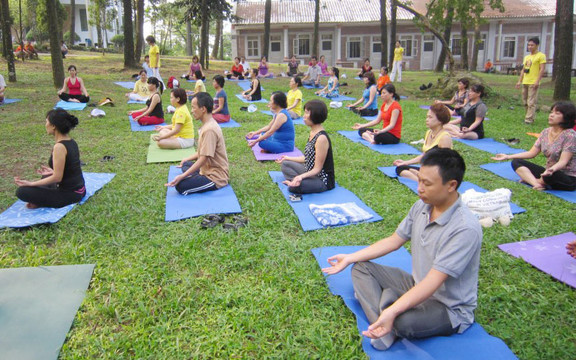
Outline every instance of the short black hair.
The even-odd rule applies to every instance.
[[[312,57],[311,55],[311,60],[316,60],[317,62],[317,58],[314,54]]]
[[[139,75],[146,74],[147,76],[147,71],[143,69],[139,71]]]
[[[470,82],[467,78],[461,78],[457,80],[459,81],[457,82],[461,82],[464,85],[466,89],[468,89]]]
[[[69,65],[68,69],[66,70],[71,71],[69,70],[74,69],[76,72],[77,70],[77,69],[75,65]]]
[[[528,39],[528,42],[532,42],[537,45],[541,44],[540,43],[540,41],[538,37],[532,37]]]
[[[576,115],[576,107],[573,103],[566,101],[558,101],[552,105],[552,109],[562,113],[563,117],[563,122],[559,125],[564,129],[569,129],[575,127]]]
[[[421,160],[421,166],[437,166],[444,185],[451,180],[457,180],[457,189],[462,182],[466,168],[464,160],[458,152],[452,149],[435,147],[424,154]]]
[[[366,71],[363,76],[364,78],[368,78],[369,81],[366,87],[366,88],[370,88],[369,87],[376,84],[376,80],[374,75],[372,71]]]
[[[155,45],[156,41],[154,37],[155,36],[150,35],[148,36],[147,36],[145,40],[146,40],[147,42],[154,43]]]
[[[174,88],[176,89],[172,89],[171,93],[172,93],[174,97],[178,99],[178,103],[181,105],[182,105],[186,104],[187,100],[187,97],[186,90],[182,88]]]
[[[483,97],[485,94],[485,88],[483,85],[479,84],[475,84],[471,86],[471,90],[475,92],[480,94],[480,97]]]
[[[214,81],[222,88],[224,87],[225,81],[224,77],[221,75],[215,75],[213,78]]]
[[[195,70],[194,75],[197,81],[198,80],[204,80],[204,78],[201,70]]]
[[[327,119],[328,111],[326,104],[322,101],[317,99],[308,101],[304,106],[304,109],[310,111],[310,120],[315,124],[321,124]]]
[[[200,92],[195,94],[195,98],[197,102],[198,107],[202,108],[202,107],[206,108],[207,113],[212,113],[214,103],[212,98],[211,95],[206,92]]]
[[[302,81],[300,77],[298,76],[294,76],[293,78],[298,87],[301,87],[302,85]]]
[[[285,93],[280,91],[276,91],[272,93],[272,102],[278,106],[283,109],[286,109],[288,105],[287,104],[287,98]]]
[[[64,135],[68,134],[73,128],[77,126],[79,122],[78,118],[70,114],[65,110],[61,108],[57,108],[51,110],[47,112],[46,117],[50,123],[50,124],[54,125],[59,132]]]

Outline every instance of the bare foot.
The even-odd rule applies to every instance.
[[[79,103],[81,102],[77,99],[73,98],[68,100],[70,101],[68,102]]]
[[[29,203],[27,203],[26,206],[26,208],[31,209],[35,209],[39,208],[39,206],[35,204]]]
[[[546,189],[546,187],[541,185],[537,185],[533,186],[533,189],[540,191],[542,191]]]
[[[263,149],[261,149],[260,152],[263,153],[269,153],[269,152]]]

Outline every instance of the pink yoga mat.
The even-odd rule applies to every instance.
[[[576,240],[576,234],[570,232],[554,236],[540,239],[498,245],[498,247],[505,252],[513,256],[521,258],[538,269],[550,275],[554,278],[571,286],[576,288],[576,260],[567,254],[566,244]]]
[[[258,161],[273,161],[283,156],[287,156],[296,157],[303,156],[303,154],[300,150],[295,147],[293,151],[289,152],[280,153],[274,154],[276,153],[264,153],[258,143],[251,148],[255,156]],[[257,136],[253,137],[256,138]]]

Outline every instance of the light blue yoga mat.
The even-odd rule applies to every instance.
[[[232,128],[241,127],[241,124],[238,123],[232,119],[231,118],[228,122],[222,123],[218,123],[221,128]]]
[[[155,130],[155,126],[165,126],[166,124],[167,123],[163,123],[156,125],[139,125],[137,121],[134,121],[130,115],[128,115],[128,119],[130,123],[131,129],[133,131],[153,131]]]
[[[242,211],[240,204],[230,184],[217,190],[187,195],[182,195],[178,193],[174,187],[167,187],[165,221],[175,221],[198,216],[210,214],[220,214],[241,213]],[[169,170],[168,178],[168,182],[172,180],[178,175],[182,173],[181,168],[172,165]]]
[[[292,207],[298,218],[303,230],[308,231],[322,229],[323,227],[312,214],[309,208],[310,204],[322,205],[323,204],[340,203],[353,202],[366,211],[370,213],[374,217],[364,222],[374,222],[382,220],[382,217],[364,203],[352,192],[336,184],[335,188],[325,192],[313,194],[306,194],[302,195],[302,200],[298,202],[294,202],[289,199],[291,194],[288,190],[288,186],[282,183],[285,179],[281,171],[269,171],[269,174],[274,182],[278,185],[288,204]],[[353,225],[353,224],[340,225],[342,226]]]
[[[409,145],[404,143],[384,145],[379,145],[371,144],[360,136],[356,130],[351,131],[338,131],[338,133],[344,136],[350,140],[361,144],[373,150],[383,154],[391,155],[408,154],[415,155],[419,155],[421,152],[417,149]]]
[[[418,182],[414,180],[402,177],[397,176],[395,171],[396,167],[392,166],[390,167],[378,167],[379,170],[387,176],[393,178],[397,178],[400,183],[406,186],[415,193],[417,193]],[[488,190],[482,188],[477,185],[467,181],[463,181],[457,191],[461,194],[470,189],[483,193],[488,192]],[[511,210],[513,214],[517,214],[526,212],[526,209],[519,206],[512,202],[510,203]]]
[[[6,105],[18,102],[22,100],[23,99],[6,99],[6,97],[2,103],[0,103],[0,106]]]
[[[125,88],[128,89],[133,90],[135,83],[136,82],[124,81],[118,81],[120,82],[115,82],[115,84]]]
[[[511,162],[501,162],[499,163],[491,163],[480,165],[480,167],[497,175],[501,177],[515,182],[519,182],[521,180],[517,173],[513,170],[511,166]],[[544,190],[544,192],[555,196],[572,203],[576,203],[576,191],[549,190]],[[528,186],[528,184],[524,184]]]
[[[0,214],[0,228],[8,227],[13,228],[17,228],[26,227],[39,224],[54,223],[58,221],[62,218],[78,204],[72,204],[62,208],[47,208],[27,209],[25,202],[18,200],[10,207]],[[115,174],[111,173],[83,173],[86,189],[86,194],[79,204],[83,204],[93,195],[105,185],[112,180]]]
[[[59,108],[61,108],[68,111],[80,111],[85,109],[87,105],[86,103],[82,103],[68,102],[61,100],[56,103],[54,109]]]
[[[403,360],[506,360],[518,359],[501,339],[489,335],[478,323],[475,323],[463,333],[449,336],[440,336],[417,340],[399,339],[387,351],[379,351],[372,347],[369,338],[362,337],[362,345],[363,349],[370,359]],[[358,329],[360,333],[368,328],[369,323],[359,303],[354,297],[354,291],[351,276],[351,265],[336,275],[325,276],[330,292],[335,295],[342,297],[346,306],[352,311],[356,318]],[[397,267],[411,273],[411,257],[407,250],[403,247],[385,256],[371,261],[383,265]],[[337,254],[354,252],[366,247],[364,246],[342,246],[340,247],[332,247],[316,248],[311,250],[321,268],[331,266],[326,259]]]
[[[129,100],[128,102],[127,100],[127,104],[146,104],[146,101]]]
[[[251,85],[251,81],[247,80],[237,80],[237,85],[243,89],[245,91],[250,89]],[[261,87],[261,91],[265,91],[264,87],[260,86]],[[232,80],[226,80],[229,81],[234,81]]]
[[[491,138],[487,138],[475,140],[467,140],[463,139],[453,138],[453,140],[475,148],[480,150],[494,154],[502,153],[507,154],[514,154],[526,151],[522,149],[513,148],[505,144],[498,142]]]
[[[47,266],[34,267],[0,269],[0,320],[0,359],[26,360],[31,359],[58,359],[59,353],[69,331],[77,311],[83,301],[93,273],[95,264],[79,265]]]
[[[244,98],[241,94],[236,94],[236,97],[242,101],[242,102],[251,104],[254,103],[268,103],[268,101],[264,99],[253,101],[249,101]]]
[[[296,125],[305,125],[304,121],[302,117],[296,119],[292,119],[292,122]],[[267,115],[272,116],[274,115],[271,111],[265,110],[261,110],[260,112]]]
[[[336,97],[328,97],[324,95],[317,95],[331,101],[346,101],[355,100],[355,98],[343,95],[340,95]]]
[[[319,90],[323,88],[325,86],[318,85],[320,86],[309,85],[305,85],[307,84],[301,86],[307,89],[315,89]]]

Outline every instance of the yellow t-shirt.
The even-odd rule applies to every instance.
[[[425,141],[422,147],[423,153],[427,152],[434,147],[439,145],[439,143],[444,136],[447,136],[451,138],[451,135],[446,131],[442,130],[436,137],[429,145],[425,145],[428,140],[428,139],[432,132],[431,130],[427,130],[426,134],[425,135]],[[452,149],[452,145],[450,148]]]
[[[194,91],[194,93],[205,92],[206,92],[206,88],[204,82],[201,80],[197,80],[195,84]]]
[[[542,52],[538,52],[534,55],[530,54],[525,57],[523,63],[524,69],[529,69],[529,73],[524,73],[523,81],[522,83],[527,85],[531,85],[535,83],[539,75],[540,65],[546,63],[546,57]]]
[[[404,48],[402,47],[397,47],[399,48],[395,48],[394,53],[394,61],[402,61],[403,57]]]
[[[191,115],[186,105],[183,105],[177,108],[172,118],[172,126],[175,126],[177,124],[182,124],[181,131],[175,136],[187,139],[194,139],[194,127]]]
[[[149,50],[150,66],[151,68],[155,68],[160,67],[159,50],[158,44],[153,46],[151,46]]]
[[[150,95],[150,93],[147,82],[143,82],[139,80],[137,82],[136,80],[134,87],[133,92],[139,95],[139,96],[148,98]]]
[[[287,97],[287,101],[288,107],[292,106],[293,104],[296,100],[300,100],[298,104],[295,108],[291,109],[293,111],[300,116],[302,116],[302,92],[298,89],[292,90],[292,89],[288,91]]]

